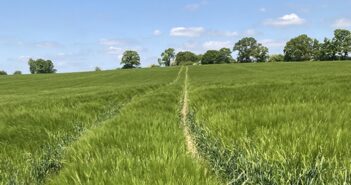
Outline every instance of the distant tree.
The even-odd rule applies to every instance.
[[[316,39],[314,39],[313,42],[312,47],[312,51],[311,60],[316,61],[322,60],[321,59],[321,52],[322,44]]]
[[[345,60],[349,57],[348,56],[349,52],[351,52],[351,32],[348,30],[341,29],[337,29],[336,31],[335,29],[333,41],[336,46],[336,49],[337,53],[340,57],[340,59]]]
[[[268,48],[264,46],[260,43],[259,42],[255,51],[254,49],[254,53],[253,56],[255,60],[255,62],[266,62],[268,60],[269,56],[269,52]]]
[[[23,73],[20,71],[16,71],[12,74],[17,75],[21,75]]]
[[[95,71],[98,72],[103,70],[99,67],[95,67]]]
[[[203,54],[199,54],[198,56],[197,54],[198,61],[196,62],[197,64],[201,63],[201,62],[203,58]]]
[[[210,50],[206,52],[202,57],[201,64],[216,64],[220,62],[221,58],[221,53],[219,51],[215,50]]]
[[[150,68],[157,68],[162,66],[159,65],[154,64],[150,65]]]
[[[259,43],[252,37],[247,37],[238,41],[235,45],[233,49],[234,51],[238,51],[238,59],[237,57],[238,62],[244,62],[242,63],[253,62],[264,62],[267,60],[268,56],[268,48]]]
[[[234,51],[238,51],[238,55],[237,60],[240,62],[253,62],[253,54],[256,47],[257,43],[256,39],[255,39],[251,37],[247,37],[238,41],[235,45],[233,49]]]
[[[232,56],[232,51],[228,48],[223,48],[219,50],[220,54],[220,63],[230,63],[234,61],[233,57]]]
[[[121,64],[123,64],[125,65],[121,68],[125,69],[134,68],[140,65],[140,58],[139,54],[135,51],[128,50],[124,52],[121,62]]]
[[[3,75],[7,75],[7,72],[3,71],[0,71],[0,76]]]
[[[196,63],[200,61],[199,56],[191,52],[187,51],[183,52],[181,52],[177,53],[175,61],[176,63],[176,65],[183,65],[185,63],[189,64],[190,63]]]
[[[218,51],[216,50],[210,50],[205,53],[201,58],[201,64],[214,64],[229,63],[233,61],[233,58],[232,58],[230,49],[226,48],[223,48]]]
[[[171,48],[170,48],[166,50],[161,54],[162,60],[163,61],[165,66],[170,66],[172,61],[173,60],[174,60],[176,54],[175,53],[175,49]]]
[[[336,60],[337,58],[337,47],[334,41],[330,39],[326,38],[325,38],[323,43],[320,44],[319,60],[323,61],[330,60]]]
[[[54,68],[53,62],[51,60],[37,59],[38,60],[29,59],[29,61],[28,63],[30,68],[30,72],[33,74],[39,74],[50,73],[54,73],[57,71]]]
[[[284,61],[284,55],[280,54],[273,54],[275,55],[270,55],[268,61],[269,62],[280,62]]]
[[[285,60],[288,61],[308,61],[312,59],[313,53],[313,46],[314,42],[312,38],[309,37],[305,34],[304,34],[292,39],[288,42],[287,43],[284,49],[285,56]]]
[[[158,57],[158,62],[159,66],[164,66],[165,64],[160,57],[159,59]]]

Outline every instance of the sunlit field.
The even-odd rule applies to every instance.
[[[0,184],[197,184],[351,184],[351,168],[351,103],[351,62],[303,62],[295,63],[230,64],[217,65],[105,71],[85,73],[9,76],[0,76]]]
[[[199,165],[194,162],[184,149],[183,136],[179,124],[177,111],[182,90],[182,85],[180,68],[168,68],[170,69],[147,70],[110,71],[104,72],[49,75],[17,76],[0,77],[1,94],[0,107],[0,184],[98,184],[102,182],[109,184],[132,182],[136,184],[143,182],[147,184],[154,183],[163,184],[167,183],[180,184],[184,183],[199,184],[210,182],[212,178],[205,178],[207,172]]]
[[[190,124],[193,128],[193,133],[202,156],[221,178],[234,184],[350,184],[351,164],[350,160],[351,152],[350,124],[351,116],[351,87],[350,83],[351,78],[350,63],[340,63],[292,63],[260,65],[252,64],[244,65],[212,66],[206,66],[190,68],[190,99],[192,110],[192,115],[189,119]]]

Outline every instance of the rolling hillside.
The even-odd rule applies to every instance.
[[[351,62],[311,62],[300,63],[238,64],[123,70],[82,73],[42,75],[5,76],[0,78],[0,184],[246,184],[351,184],[350,141],[351,121]]]

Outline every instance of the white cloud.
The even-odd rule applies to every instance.
[[[130,46],[122,47],[112,46],[108,46],[110,47],[106,48],[106,53],[112,55],[118,56],[119,59],[121,59],[123,55],[123,53],[127,50],[133,50],[138,52],[139,53],[147,51],[145,49],[138,46]]]
[[[120,39],[101,39],[99,43],[105,47],[105,49],[106,53],[110,55],[117,55],[120,60],[122,56],[124,51],[124,48],[130,45],[128,42],[128,41]]]
[[[284,47],[286,43],[285,41],[279,41],[271,39],[262,39],[264,40],[259,40],[258,42],[263,44],[265,46],[269,48],[275,48]]]
[[[203,49],[208,50],[218,50],[222,48],[231,48],[233,45],[233,43],[229,41],[208,41],[203,44]]]
[[[176,49],[177,52],[182,51],[187,51],[198,52],[198,53],[202,52],[201,47],[197,41],[188,41],[184,43],[179,47],[177,48]]]
[[[267,10],[267,9],[263,7],[258,10],[261,12],[266,12]]]
[[[234,37],[239,35],[238,32],[230,31],[211,31],[207,32],[211,35],[218,36],[230,37]]]
[[[62,48],[65,47],[64,45],[58,42],[54,41],[38,41],[32,42],[16,40],[0,40],[0,44],[8,45],[19,47],[29,48],[31,49],[35,48],[52,49]]]
[[[102,39],[98,42],[102,45],[107,46],[117,46],[128,45],[129,43],[128,41],[120,39],[121,40],[117,39]]]
[[[198,37],[202,35],[205,31],[206,30],[202,27],[176,27],[171,29],[170,34],[171,36],[180,37]]]
[[[30,58],[34,58],[31,56],[19,56],[17,60],[21,61],[22,62],[28,62]]]
[[[228,37],[234,37],[239,35],[239,33],[234,31],[229,31],[211,30],[206,30],[205,28],[201,27],[176,27],[171,29],[170,34],[171,36],[180,37],[197,37],[205,35],[211,36]]]
[[[118,56],[119,59],[121,59],[123,55],[124,51],[128,50],[132,50],[136,51],[140,53],[142,52],[146,52],[146,49],[140,46],[136,41],[125,39],[101,39],[99,42],[101,45],[105,47],[105,52],[110,55]]]
[[[153,35],[155,36],[159,36],[163,33],[161,31],[157,29],[158,30],[154,30]]]
[[[257,34],[256,30],[252,29],[250,29],[246,30],[243,34],[245,36],[253,36],[257,35]]]
[[[333,27],[338,28],[347,28],[351,27],[351,19],[343,18],[336,20],[333,25]]]
[[[296,14],[295,13],[291,13],[283,16],[276,19],[270,19],[265,21],[264,23],[265,25],[278,26],[285,26],[296,25],[300,25],[305,23],[305,20],[301,18]]]
[[[203,6],[207,5],[208,4],[207,0],[202,0],[202,1],[198,3],[194,3],[185,5],[185,10],[190,11],[195,11],[202,7]]]
[[[192,41],[188,41],[190,42],[187,42],[183,44],[183,48],[186,48],[192,50],[196,49],[198,46],[197,42]]]
[[[218,50],[222,48],[232,48],[234,44],[234,42],[228,41],[221,41],[211,40],[213,41],[209,41],[201,43],[197,41],[188,41],[182,44],[183,45],[175,50],[180,51],[192,51],[192,52],[200,54],[200,53],[204,53],[208,50]]]
[[[107,48],[107,53],[113,55],[119,55],[123,53],[123,48],[112,46],[111,46]]]
[[[57,48],[61,47],[61,44],[57,42],[49,41],[44,41],[42,42],[38,42],[34,44],[36,47],[49,49],[53,48]]]
[[[61,53],[57,53],[57,56],[66,56],[66,53],[60,52]]]
[[[199,4],[189,4],[185,6],[185,9],[189,11],[195,11],[199,9],[201,5]]]

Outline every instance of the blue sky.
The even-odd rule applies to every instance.
[[[59,72],[87,71],[93,70],[97,65],[103,69],[113,69],[119,67],[120,58],[124,50],[130,49],[139,51],[142,61],[142,67],[157,63],[157,59],[164,49],[172,47],[178,51],[189,50],[197,53],[201,53],[209,49],[217,49],[223,47],[232,47],[236,41],[245,36],[252,36],[269,48],[271,53],[282,53],[285,42],[295,36],[305,33],[312,37],[319,39],[332,36],[334,29],[339,28],[351,29],[351,0],[179,0],[175,1],[155,0],[142,1],[138,0],[44,0],[0,0],[0,70],[5,70],[10,73],[16,70],[21,70],[28,74],[27,58],[43,58],[53,60],[55,65]]]

